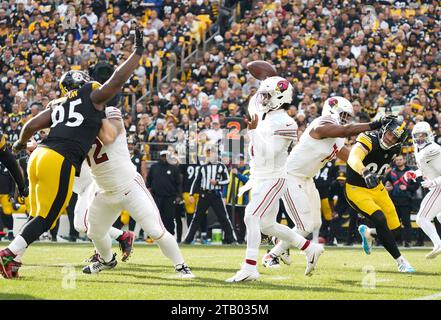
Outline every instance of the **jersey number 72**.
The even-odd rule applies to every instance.
[[[95,141],[93,144],[89,153],[93,150],[93,160],[96,165],[100,164],[109,160],[108,155],[105,153],[100,154],[101,150],[103,146],[100,140],[99,139],[95,139]],[[89,165],[90,167],[91,165],[91,160],[89,156],[88,154],[86,158]]]

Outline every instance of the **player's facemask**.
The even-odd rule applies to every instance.
[[[350,123],[352,120],[352,115],[346,112],[342,112],[339,114],[340,124],[343,125]]]
[[[381,136],[379,140],[381,149],[388,150],[398,145],[403,143],[407,138],[407,133],[405,129],[405,122],[398,124],[394,120],[381,129]]]
[[[420,148],[422,148],[428,144],[432,142],[432,140],[427,133],[417,133],[412,136],[414,144],[418,146]]]

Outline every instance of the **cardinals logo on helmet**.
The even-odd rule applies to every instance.
[[[276,87],[276,91],[278,91],[282,93],[283,92],[287,90],[289,86],[289,82],[286,80],[282,80],[278,82]]]
[[[328,102],[331,107],[333,107],[337,105],[338,104],[338,100],[333,98],[330,98]]]

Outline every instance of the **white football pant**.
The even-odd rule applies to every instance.
[[[251,200],[245,210],[245,216],[244,220],[247,228],[247,244],[246,259],[256,261],[258,257],[258,251],[261,241],[261,232],[267,235],[276,237],[285,241],[289,244],[298,248],[302,248],[306,242],[304,238],[288,227],[276,222],[277,215],[279,210],[279,200],[286,190],[286,179],[281,178],[279,179],[265,179],[255,181],[251,190]]]
[[[166,230],[162,222],[159,211],[141,176],[137,175],[138,176],[121,191],[109,192],[100,191],[95,197],[89,210],[88,223],[89,223],[88,236],[93,242],[98,252],[105,262],[109,262],[112,258],[111,238],[108,233],[112,225],[119,215],[122,210],[127,210],[137,223],[139,223],[146,234],[156,241],[164,255],[170,259],[175,265],[185,263],[175,238]]]
[[[432,221],[436,216],[439,222],[441,222],[441,186],[438,187],[431,189],[427,195],[424,198],[421,203],[419,211],[417,215],[416,222],[430,239],[436,247],[441,245],[441,240],[434,225]]]

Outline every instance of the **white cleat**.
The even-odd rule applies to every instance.
[[[433,259],[437,257],[437,256],[441,254],[441,246],[435,246],[431,252],[426,255],[426,259]]]
[[[281,267],[279,262],[279,258],[272,255],[268,251],[262,258],[262,263],[263,267],[273,269],[277,269]]]
[[[311,242],[310,247],[305,250],[306,260],[307,260],[307,264],[305,272],[305,276],[307,276],[311,275],[312,271],[314,270],[320,256],[324,251],[324,250],[323,246],[319,244],[315,244]]]
[[[94,262],[89,265],[85,266],[82,271],[86,274],[96,274],[104,270],[112,269],[116,267],[117,263],[116,256],[116,254],[113,254],[112,260],[110,262],[106,262],[99,257],[98,256],[97,261]]]
[[[400,258],[402,259],[398,262],[397,263],[398,267],[398,271],[402,273],[414,273],[415,271],[415,270],[405,258]]]
[[[188,279],[195,278],[195,276],[192,272],[190,268],[185,264],[180,264],[175,266],[175,270],[177,275],[181,278]]]
[[[259,273],[256,269],[252,271],[242,268],[232,277],[226,280],[225,281],[229,283],[241,282],[250,281],[254,281],[258,279],[259,277]]]
[[[288,266],[292,264],[292,257],[291,259],[289,248],[288,250],[282,253],[279,258],[280,258],[280,259],[284,264],[288,265]]]

